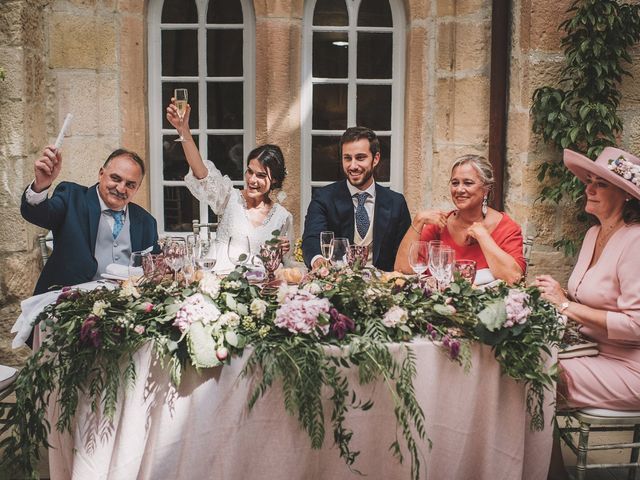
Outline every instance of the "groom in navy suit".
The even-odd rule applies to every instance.
[[[28,222],[53,231],[53,250],[40,275],[34,294],[42,293],[54,286],[68,286],[86,282],[99,278],[110,263],[128,265],[131,252],[144,250],[150,247],[157,248],[157,227],[155,219],[141,207],[130,202],[142,183],[145,171],[144,164],[137,154],[120,148],[110,154],[100,170],[98,183],[89,187],[70,182],[61,182],[48,199],[48,189],[59,174],[62,166],[61,152],[53,146],[48,146],[34,164],[35,179],[26,189],[22,197],[21,214]]]
[[[370,258],[374,266],[382,270],[389,271],[393,270],[397,249],[411,222],[410,214],[403,195],[377,184],[374,179],[374,171],[380,160],[380,143],[375,133],[370,129],[363,127],[351,127],[345,131],[340,140],[340,152],[345,179],[331,184],[316,191],[307,210],[302,246],[305,263],[314,270],[324,263],[320,248],[320,232],[325,231],[333,231],[336,237],[349,238],[350,244],[370,245]]]

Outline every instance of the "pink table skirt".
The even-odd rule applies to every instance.
[[[239,376],[250,351],[242,359],[234,358],[230,366],[198,374],[191,369],[184,373],[181,386],[177,391],[171,386],[167,372],[154,360],[150,346],[145,346],[136,355],[137,382],[134,388],[122,393],[113,424],[91,413],[88,400],[81,401],[72,435],[52,434],[49,454],[52,479],[216,479],[233,480],[262,479],[363,479],[348,469],[332,444],[332,432],[327,427],[325,446],[320,450],[311,450],[308,435],[300,429],[297,419],[285,413],[280,386],[270,389],[250,412],[247,407],[252,382]],[[545,401],[545,431],[530,432],[523,386],[504,376],[488,347],[476,345],[472,350],[472,370],[467,373],[429,341],[419,340],[411,344],[417,357],[418,373],[415,383],[416,394],[425,414],[427,433],[434,445],[430,451],[425,440],[422,444],[422,478],[437,480],[460,479],[493,480],[546,479],[552,441],[552,393]],[[361,452],[354,467],[371,479],[410,479],[408,459],[401,466],[387,449],[398,432],[388,390],[381,382],[358,390],[374,399],[376,405],[367,412],[352,412],[348,417],[348,426],[354,430],[352,446]],[[357,383],[355,370],[352,384]],[[55,405],[50,414],[55,417]]]

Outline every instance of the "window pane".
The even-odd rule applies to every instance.
[[[343,178],[341,160],[339,157],[339,146],[340,136],[312,136],[312,181],[335,181]]]
[[[365,78],[388,79],[392,77],[392,43],[393,39],[391,33],[368,33],[358,32],[357,78]]]
[[[240,0],[210,0],[207,11],[207,23],[228,24],[239,24],[243,23],[243,15]]]
[[[390,27],[392,27],[392,16],[390,6],[388,0],[362,0],[359,8],[358,19],[358,26]]]
[[[312,129],[335,130],[342,130],[346,129],[347,123],[347,106],[348,92],[347,85],[341,84],[317,84],[313,86],[313,110]]]
[[[194,0],[164,0],[161,19],[161,23],[197,23],[197,9]]]
[[[318,0],[314,10],[313,25],[324,26],[348,26],[348,13],[344,0]]]
[[[207,66],[208,76],[243,76],[243,34],[242,30],[222,30],[216,29],[207,31]]]
[[[347,78],[348,72],[348,37],[346,32],[313,32],[313,51],[312,55],[313,63],[312,76],[322,78]]]
[[[232,128],[243,129],[243,82],[211,82],[207,84],[207,116],[209,129],[228,129]]]
[[[392,90],[390,85],[357,85],[357,92],[356,115],[356,124],[366,126],[374,130],[391,130],[391,94]]]
[[[375,175],[375,181],[386,182],[390,181],[390,160],[391,150],[390,146],[391,138],[390,136],[379,136],[381,154],[381,158],[376,170]]]
[[[198,55],[197,30],[163,30],[161,35],[162,49],[162,76],[194,76],[198,75]]]
[[[191,107],[191,111],[189,123],[191,129],[199,128],[198,93],[198,88],[197,83],[189,82],[163,82],[162,87],[162,107],[161,111],[162,119],[162,128],[170,129],[173,128],[166,118],[166,108],[174,94],[174,89],[179,88],[188,88],[188,94],[189,104]]]
[[[208,157],[224,175],[228,175],[233,180],[243,180],[243,135],[210,135],[208,138]]]
[[[188,232],[192,231],[192,220],[199,217],[199,203],[186,187],[164,186],[164,217],[165,231],[170,232]]]
[[[181,143],[174,140],[179,137],[176,135],[163,135],[163,180],[183,180],[189,169]],[[194,135],[194,141],[198,146],[198,136]]]

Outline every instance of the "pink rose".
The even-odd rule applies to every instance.
[[[145,327],[141,325],[136,325],[134,328],[135,333],[142,335],[145,331]]]
[[[149,313],[153,310],[154,306],[155,305],[149,302],[146,302],[144,305],[144,309],[145,313]]]

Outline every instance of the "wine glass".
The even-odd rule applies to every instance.
[[[331,255],[330,259],[332,264],[337,267],[343,267],[347,265],[348,256],[349,248],[349,240],[346,238],[334,238],[331,242],[330,247]]]
[[[332,257],[333,251],[333,245],[332,243],[334,239],[334,231],[322,231],[320,234],[320,239],[321,253],[323,257],[326,261],[330,261]]]
[[[421,274],[425,272],[428,267],[428,246],[427,242],[423,241],[413,241],[410,246],[409,255],[409,262],[412,269],[417,275],[419,279]]]
[[[473,284],[475,279],[476,271],[476,262],[472,260],[462,259],[454,261],[453,271],[458,274],[464,279]]]
[[[433,245],[429,250],[429,268],[432,274],[436,279],[439,288],[443,289],[450,283],[452,274],[452,269],[455,256],[453,249],[443,244],[438,245]]]
[[[178,115],[182,125],[183,119],[186,112],[188,101],[188,93],[187,89],[183,88],[178,88],[174,90],[174,101],[177,109]],[[182,126],[181,124],[181,128],[178,132],[180,136],[174,141],[179,142],[184,142],[184,139],[182,131]]]
[[[151,252],[147,251],[137,251],[132,253],[129,262],[128,273],[130,281],[135,284],[141,283],[146,278],[150,278],[153,276],[155,269],[153,258]]]
[[[171,237],[165,241],[163,248],[164,262],[174,273],[174,280],[177,281],[177,272],[184,266],[187,255],[187,247],[185,239],[180,237]]]
[[[206,237],[200,237],[194,247],[194,260],[196,265],[199,269],[211,272],[217,263],[217,252],[216,243]]]
[[[227,243],[227,255],[230,262],[237,266],[243,265],[249,262],[251,254],[251,251],[249,239],[246,235],[239,235],[235,236],[231,236]]]

